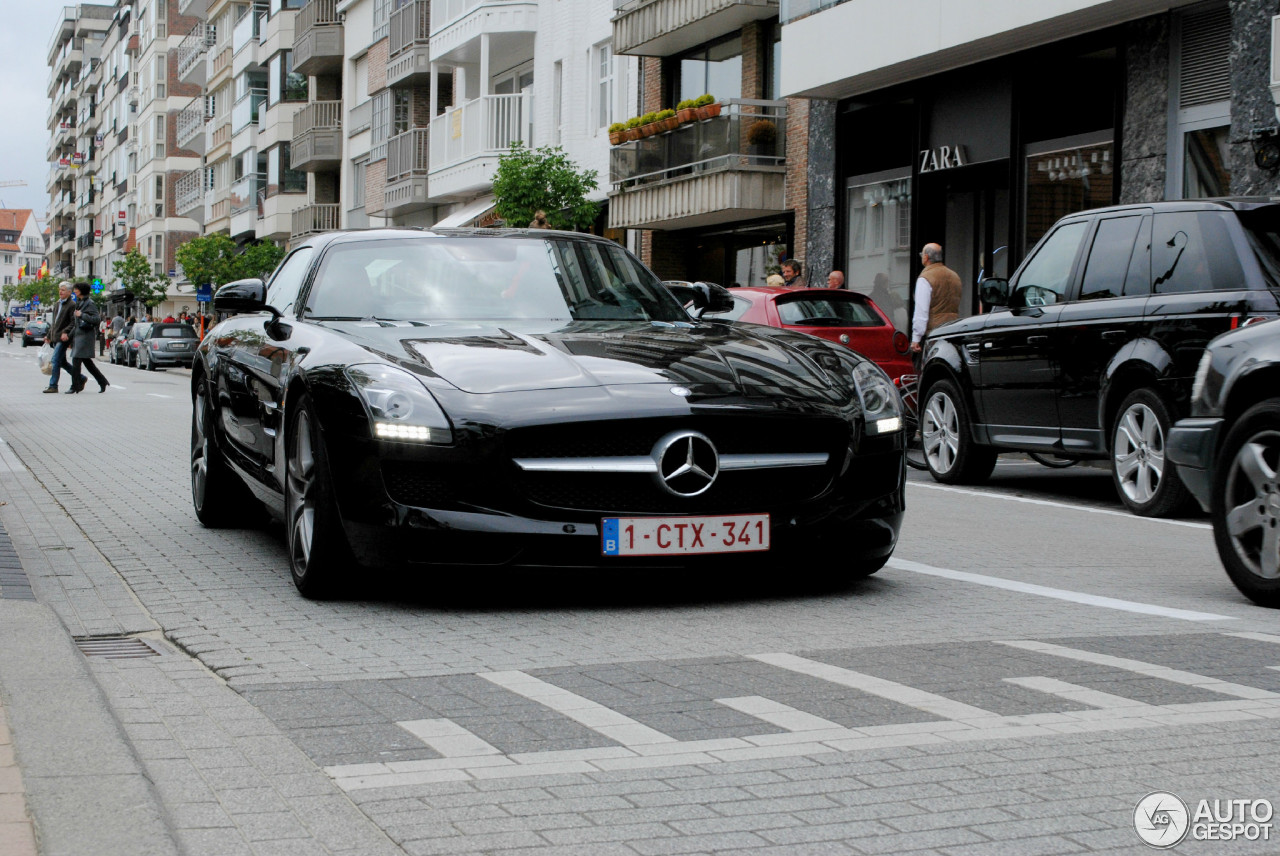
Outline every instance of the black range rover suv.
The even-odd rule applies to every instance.
[[[989,477],[999,451],[1041,452],[1074,459],[1109,459],[1119,497],[1130,510],[1143,516],[1165,516],[1187,505],[1188,494],[1165,455],[1165,441],[1172,423],[1188,413],[1191,385],[1202,353],[1209,340],[1254,318],[1280,315],[1280,200],[1244,199],[1170,202],[1096,209],[1064,217],[1045,235],[1010,279],[985,279],[979,293],[990,311],[940,327],[927,342],[921,380],[921,424],[933,476],[945,483],[977,483]]]

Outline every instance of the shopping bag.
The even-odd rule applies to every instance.
[[[38,356],[39,366],[42,374],[47,375],[52,375],[53,359],[53,349],[47,342],[39,349]]]

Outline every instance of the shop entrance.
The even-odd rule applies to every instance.
[[[1010,274],[1011,208],[1008,161],[1001,161],[954,168],[920,175],[918,181],[918,230],[915,252],[926,243],[935,242],[943,246],[945,264],[957,273],[963,285],[960,309],[961,317],[979,312],[977,282],[986,277],[1006,277]]]

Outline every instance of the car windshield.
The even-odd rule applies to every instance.
[[[1280,209],[1273,207],[1267,207],[1260,210],[1246,211],[1240,213],[1240,219],[1268,286],[1273,289],[1280,289]]]
[[[656,277],[620,247],[599,241],[487,237],[425,237],[419,238],[363,241],[335,245],[326,252],[303,311],[310,320],[371,319],[393,321],[544,319],[567,320],[689,321],[687,314]]]

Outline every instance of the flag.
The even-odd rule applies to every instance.
[[[48,263],[45,259],[42,263],[37,275],[37,279],[42,279],[48,275]]]
[[[27,273],[27,266],[24,264],[19,267],[18,273],[18,277],[19,281],[26,277]]]

